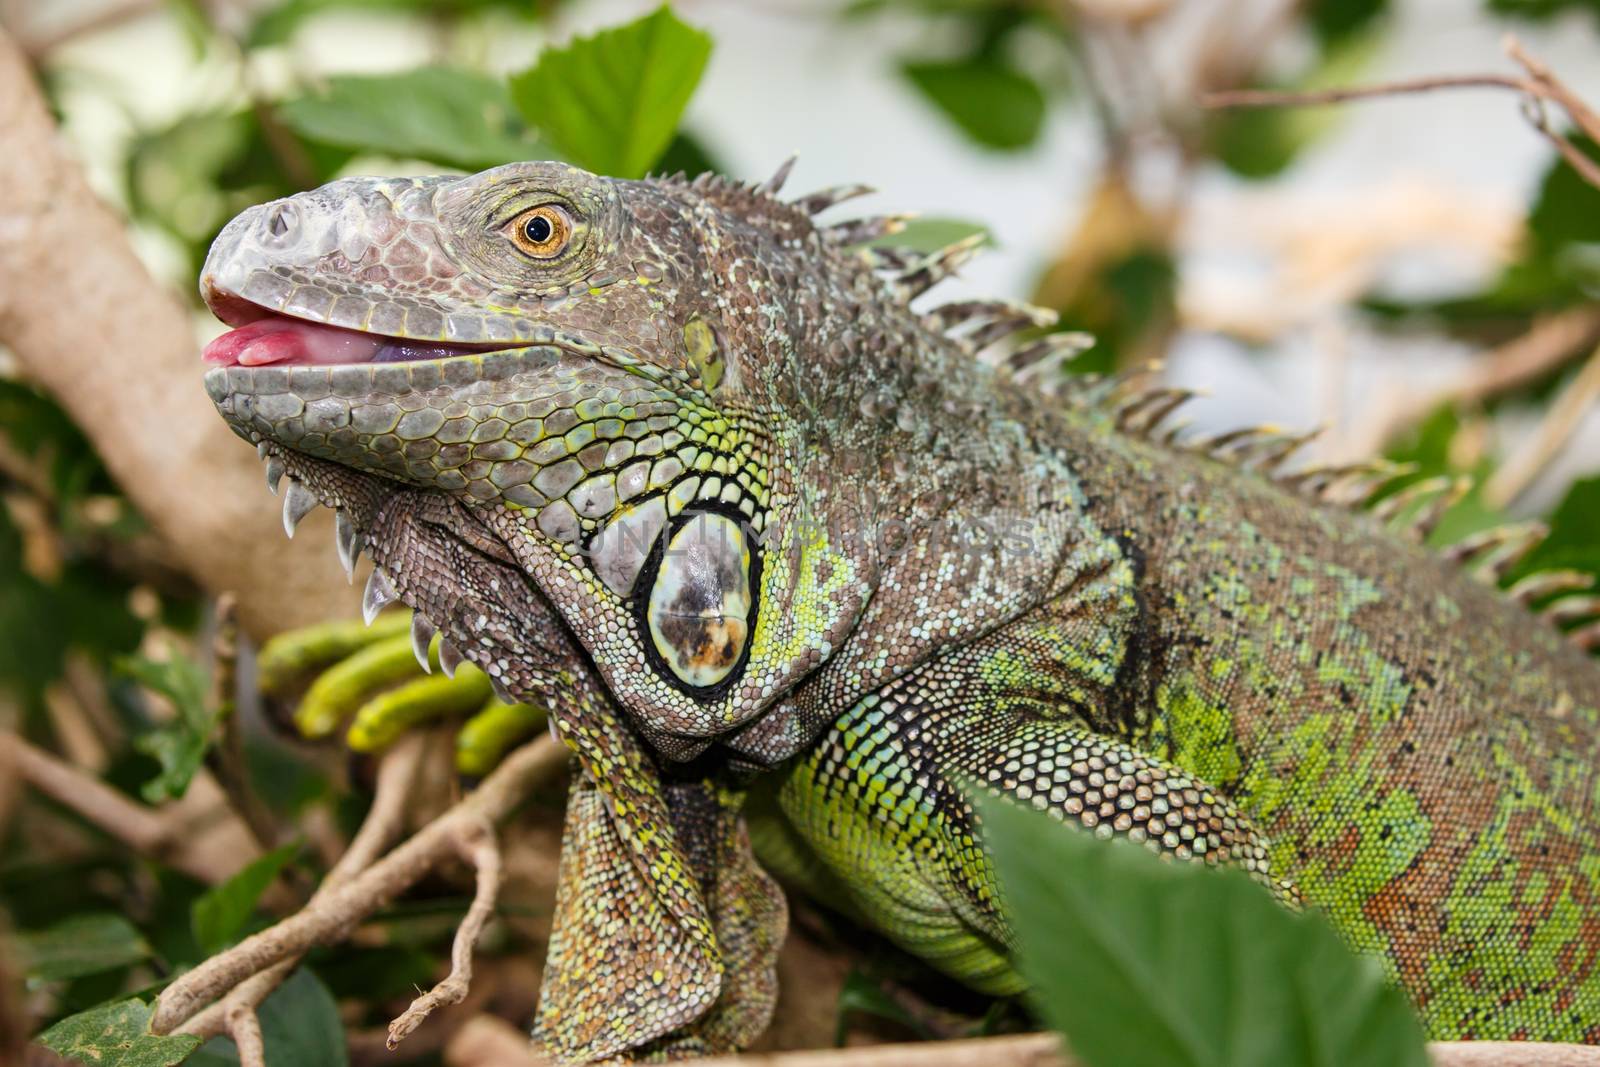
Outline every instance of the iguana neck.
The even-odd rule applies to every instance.
[[[918,666],[1013,623],[1078,586],[1093,583],[1124,563],[1118,544],[1094,520],[1068,450],[1054,437],[1058,421],[1040,402],[912,321],[903,325],[908,343],[875,353],[874,374],[828,376],[851,379],[850,386],[831,385],[830,403],[846,388],[860,417],[837,421],[832,434],[819,436],[802,469],[802,483],[826,495],[825,513],[836,521],[823,535],[861,563],[870,592],[849,636],[822,666],[773,709],[724,742],[738,756],[766,765],[797,753],[850,704]],[[1128,584],[1123,570],[1112,586]]]

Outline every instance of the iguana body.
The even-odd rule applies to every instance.
[[[971,245],[923,258],[853,247],[893,227],[872,219],[821,229],[811,218],[853,189],[780,203],[776,181],[755,189],[717,179],[617,182],[553,164],[524,164],[461,179],[348,180],[244,213],[217,239],[201,284],[215,311],[238,330],[213,344],[207,386],[226,419],[289,474],[288,519],[319,503],[342,509],[345,548],[363,539],[378,566],[373,602],[398,594],[512,697],[545,701],[587,771],[569,810],[558,927],[536,1034],[565,1059],[736,1047],[764,1025],[783,906],[744,844],[736,783],[765,768],[783,818],[767,853],[797,881],[831,885],[887,935],[984,991],[1015,992],[994,880],[960,788],[974,781],[1107,835],[1130,836],[1175,857],[1240,864],[1281,894],[1322,907],[1353,943],[1384,957],[1437,1037],[1600,1039],[1600,773],[1600,667],[1519,605],[1367,515],[1320,499],[1339,472],[1271,478],[1294,442],[1248,434],[1212,443],[1230,461],[1156,440],[1179,395],[1088,383],[1048,398],[1036,383],[1057,343],[1038,341],[999,366],[975,353],[1038,318],[1032,310],[981,301],[915,313],[908,302],[955,268]],[[1503,562],[1522,542],[1509,530],[1456,552]]]

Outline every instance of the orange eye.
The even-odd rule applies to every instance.
[[[566,211],[558,205],[548,204],[529,209],[513,220],[509,228],[510,238],[522,252],[534,258],[547,259],[557,256],[566,248],[572,236],[572,222]]]

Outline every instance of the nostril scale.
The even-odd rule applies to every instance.
[[[298,213],[294,205],[287,203],[280,203],[270,210],[265,221],[265,228],[268,235],[280,239],[294,229],[298,221]]]

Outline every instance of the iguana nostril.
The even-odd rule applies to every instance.
[[[282,238],[298,227],[299,218],[297,209],[292,203],[279,203],[270,209],[264,222],[264,227],[268,236],[275,238]]]

